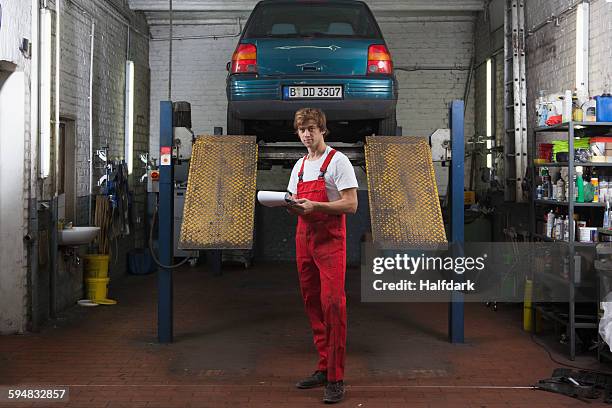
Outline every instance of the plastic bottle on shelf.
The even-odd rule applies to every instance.
[[[602,202],[608,202],[607,195],[608,197],[608,183],[606,177],[602,176],[599,176],[599,183],[598,181],[599,187],[599,200]]]
[[[576,167],[576,189],[577,193],[576,202],[583,203],[584,201],[584,182],[582,176],[582,168],[583,167],[580,166]]]
[[[548,118],[548,103],[545,101],[544,92],[543,90],[540,90],[537,105],[537,112],[538,124],[537,122],[538,127],[542,127],[546,126],[546,122]]]
[[[591,181],[590,182],[593,187],[593,202],[599,202],[599,180],[595,174],[594,173],[591,177]]]
[[[595,122],[596,120],[596,103],[595,99],[591,98],[589,100],[585,102],[582,106],[583,114],[583,120],[589,122]]]
[[[557,194],[555,198],[558,201],[565,201],[566,199],[566,188],[564,180],[560,177],[559,179],[556,184],[557,184]]]
[[[563,106],[562,121],[564,122],[568,122],[572,120],[573,105],[572,96],[572,91],[570,90],[566,90],[564,94],[563,101]]]
[[[609,203],[610,202],[606,201],[606,208],[604,212],[603,223],[603,228],[609,228],[610,226],[609,212],[610,210]]]
[[[549,213],[547,214],[546,225],[546,236],[550,238],[553,238],[553,232],[555,221],[555,215],[552,209],[551,209]]]
[[[560,220],[559,218],[555,218],[554,221],[553,229],[551,238],[555,239],[558,237],[560,229],[559,224],[560,224]]]

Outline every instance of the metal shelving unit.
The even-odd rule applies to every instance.
[[[575,208],[585,207],[600,208],[605,208],[605,203],[577,203],[573,201],[575,187],[573,182],[576,166],[595,167],[612,167],[612,163],[604,162],[575,162],[574,139],[578,131],[581,136],[586,137],[605,134],[612,130],[612,122],[575,122],[571,121],[548,127],[538,127],[534,129],[531,147],[530,165],[532,178],[535,182],[537,175],[537,169],[544,167],[568,167],[568,202],[549,200],[535,199],[535,190],[531,195],[531,210],[530,232],[533,238],[546,241],[567,243],[570,259],[568,263],[569,275],[568,279],[555,276],[554,280],[551,276],[539,274],[541,279],[545,279],[549,282],[553,281],[557,284],[566,284],[569,292],[568,313],[564,314],[549,308],[536,304],[534,310],[539,310],[543,317],[569,327],[570,360],[574,360],[576,353],[576,328],[597,328],[597,316],[591,316],[577,315],[575,307],[576,292],[574,255],[577,247],[595,246],[595,243],[581,243],[575,241],[575,228],[569,228],[569,241],[554,240],[536,233],[536,206],[558,206],[567,207],[569,221],[574,219]],[[568,162],[552,163],[535,163],[537,140],[537,135],[542,132],[566,132],[569,147]],[[594,322],[588,321],[577,321],[580,320],[594,320]]]

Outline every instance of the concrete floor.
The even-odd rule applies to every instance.
[[[214,277],[202,267],[184,267],[174,272],[175,324],[175,342],[169,346],[156,343],[156,275],[127,277],[120,282],[112,282],[109,297],[119,300],[117,305],[92,308],[74,308],[38,333],[0,337],[0,385],[69,385],[71,397],[67,403],[9,404],[0,406],[141,407],[275,407],[316,406],[321,403],[322,389],[298,390],[292,387],[296,380],[315,370],[316,355],[298,289],[297,275],[293,264],[258,264],[252,268],[226,267],[222,277]],[[359,407],[574,407],[581,403],[570,398],[525,388],[550,375],[556,366],[522,329],[521,309],[515,305],[502,305],[497,313],[480,304],[466,304],[466,345],[453,345],[446,341],[447,304],[400,303],[370,304],[359,302],[359,270],[351,269],[347,273],[348,311],[347,397],[342,406]],[[603,369],[589,356],[576,363]]]

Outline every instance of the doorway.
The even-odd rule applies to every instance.
[[[71,118],[61,117],[60,120],[58,145],[59,149],[58,176],[58,181],[57,185],[58,191],[58,218],[72,223],[76,225],[76,163],[76,148],[75,125],[75,120]]]

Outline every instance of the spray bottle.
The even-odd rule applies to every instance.
[[[582,170],[583,170],[582,166],[578,166],[577,168],[576,166],[576,180],[577,198],[576,202],[583,203],[584,201],[584,184],[582,176]]]

